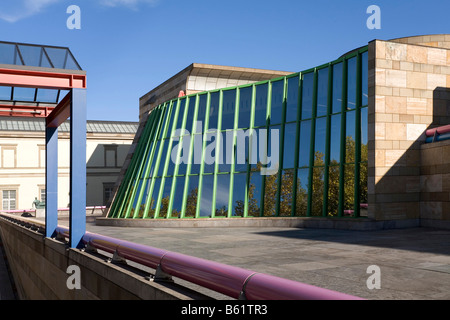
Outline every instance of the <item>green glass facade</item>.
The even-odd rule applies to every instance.
[[[114,218],[168,218],[309,216],[358,217],[367,204],[367,155],[368,54],[366,46],[329,63],[301,72],[268,81],[199,93],[164,102],[151,112],[124,177],[111,205],[108,216]],[[278,164],[275,171],[265,172],[266,162],[257,150],[257,139],[269,141],[267,157],[276,155]]]

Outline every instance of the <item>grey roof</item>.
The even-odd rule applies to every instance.
[[[139,122],[106,121],[88,120],[86,126],[87,133],[114,133],[135,134],[138,128]],[[24,131],[45,132],[45,118],[22,118],[0,117],[0,131]],[[69,121],[65,121],[58,129],[61,132],[70,132],[70,126]]]

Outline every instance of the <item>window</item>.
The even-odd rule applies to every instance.
[[[2,153],[1,154],[2,158],[1,160],[3,169],[4,168],[15,168],[17,165],[17,158],[16,154],[17,150],[17,147],[12,145],[7,146],[3,145],[1,149],[2,149]]]
[[[45,202],[46,200],[46,189],[42,187],[40,187],[39,190],[40,196],[40,200],[41,202]]]
[[[117,145],[105,145],[104,148],[104,161],[105,167],[117,167]]]
[[[114,183],[104,183],[103,186],[103,205],[106,205],[113,195]],[[44,191],[44,198],[45,196],[45,189],[43,189]],[[41,200],[42,198],[42,191],[41,193]]]
[[[2,209],[5,210],[14,210],[16,209],[17,195],[17,191],[15,190],[3,190],[2,193]]]

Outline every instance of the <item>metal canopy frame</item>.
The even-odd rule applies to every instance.
[[[85,219],[86,213],[86,76],[84,71],[74,70],[41,68],[20,66],[20,67],[0,65],[0,85],[4,86],[68,90],[68,93],[51,112],[40,115],[46,117],[46,210],[45,218],[46,237],[54,237],[56,233],[58,214],[58,127],[70,117],[70,227],[69,247],[74,248],[83,246],[82,239],[86,229],[86,223]],[[18,110],[25,112],[32,112],[36,106],[23,106],[25,110]],[[10,116],[25,116],[16,111],[10,110]],[[12,108],[15,106],[7,106]]]

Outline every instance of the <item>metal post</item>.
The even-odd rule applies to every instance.
[[[72,97],[70,107],[71,111],[70,116],[70,202],[70,248],[80,247],[82,238],[86,230],[86,89],[72,89]]]
[[[57,199],[58,183],[58,127],[46,127],[46,190],[45,213],[46,237],[53,237],[55,234],[55,230],[57,226],[57,221],[58,203]]]

